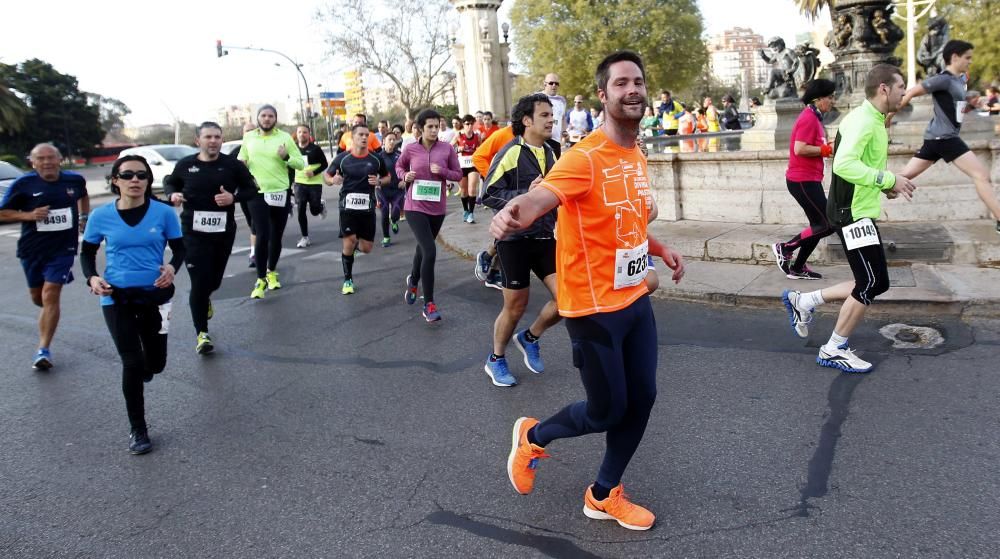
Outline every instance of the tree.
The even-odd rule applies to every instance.
[[[0,150],[15,153],[26,153],[34,144],[42,142],[53,142],[63,150],[64,155],[81,154],[87,155],[95,146],[100,144],[105,135],[100,123],[98,108],[88,103],[87,94],[79,90],[77,79],[73,76],[58,72],[50,64],[38,59],[31,59],[16,65],[0,64],[0,80],[25,95],[25,104],[31,109],[21,133],[0,133]]]
[[[408,115],[412,116],[417,109],[429,106],[450,86],[447,80],[440,79],[451,59],[448,30],[453,22],[453,11],[447,0],[398,0],[390,3],[385,0],[335,0],[319,11],[317,18],[330,28],[326,39],[331,48],[330,55],[340,60],[351,60],[360,70],[373,72],[385,78],[398,88],[400,101]]]
[[[595,91],[594,71],[601,59],[611,52],[622,49],[634,50],[644,57],[650,96],[657,89],[683,89],[691,84],[707,62],[708,52],[701,38],[703,30],[701,15],[696,0],[518,0],[511,9],[514,44],[519,59],[525,62],[534,79],[536,89],[541,89],[543,75],[554,72],[559,74],[563,95],[590,94]]]
[[[970,42],[975,45],[973,63],[970,69],[970,89],[979,86],[976,84],[989,85],[1000,82],[1000,27],[996,24],[1000,19],[1000,0],[937,0],[936,7],[939,15],[945,17],[949,24],[951,38]],[[928,18],[924,18],[917,29],[916,40],[918,46],[926,31],[926,25]],[[895,54],[905,61],[902,68],[906,68],[906,48],[904,40],[898,47]],[[917,69],[918,77],[922,72],[918,64]]]
[[[15,134],[23,131],[30,111],[23,101],[0,80],[0,134]]]
[[[121,142],[129,140],[122,132],[125,126],[124,119],[131,111],[126,104],[117,99],[108,97],[93,93],[87,93],[88,100],[90,104],[98,108],[101,127],[106,131],[109,138],[116,142]]]
[[[835,4],[835,0],[795,0],[798,6],[800,13],[814,20],[818,18],[823,8],[828,8],[832,11]]]

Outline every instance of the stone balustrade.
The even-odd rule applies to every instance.
[[[801,209],[788,193],[784,176],[788,159],[788,150],[774,151],[751,151],[650,154],[648,166],[659,211],[658,219],[673,221],[684,220],[757,224],[801,224],[804,218]],[[988,218],[989,214],[977,195],[971,180],[953,166],[939,162],[915,180],[919,188],[912,202],[894,200],[883,204],[883,221],[897,221],[970,220]],[[970,147],[990,171],[995,190],[1000,184],[1000,140],[969,142]],[[890,149],[889,170],[898,172],[914,154],[918,146],[892,145]],[[828,188],[830,172],[828,164],[825,184]]]

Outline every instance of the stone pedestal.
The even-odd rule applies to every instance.
[[[756,151],[765,150],[784,150],[788,148],[790,139],[790,134],[794,124],[804,106],[798,98],[785,98],[776,100],[767,100],[761,108],[756,112],[756,123],[753,128],[743,132],[741,139],[741,150],[752,150]]]

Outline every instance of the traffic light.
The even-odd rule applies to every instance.
[[[216,41],[217,53],[217,57],[221,57],[228,53],[222,49],[222,43],[221,39]]]

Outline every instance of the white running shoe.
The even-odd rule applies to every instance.
[[[798,304],[802,296],[799,291],[785,290],[782,295],[782,301],[788,313],[791,326],[798,337],[803,338],[807,338],[809,334],[808,324],[813,320],[813,309],[803,310]]]
[[[321,199],[321,219],[325,220],[327,218],[328,214],[327,205],[325,199]]]
[[[872,364],[861,359],[848,347],[835,348],[831,351],[825,345],[820,348],[816,361],[818,365],[835,368],[848,373],[868,373],[874,368]]]
[[[310,246],[311,242],[308,236],[305,236],[300,239],[296,245],[297,248],[305,248]]]

